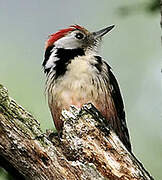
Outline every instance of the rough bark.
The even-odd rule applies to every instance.
[[[69,111],[65,110],[62,111],[62,118],[64,121],[64,125],[61,137],[59,137],[52,133],[44,134],[43,133],[37,120],[29,113],[20,106],[12,99],[8,95],[7,89],[0,85],[0,160],[1,166],[5,168],[19,179],[27,179],[42,180],[46,179],[53,180],[85,180],[101,180],[105,179],[116,180],[149,180],[153,179],[144,168],[142,164],[137,160],[133,154],[128,152],[117,136],[98,111],[97,109],[90,104],[86,104],[82,109],[78,109],[72,106]]]

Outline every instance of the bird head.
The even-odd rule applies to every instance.
[[[49,36],[49,38],[46,43],[45,50],[43,65],[44,69],[44,72],[48,74],[50,72],[55,72],[55,74],[59,74],[65,72],[66,68],[66,67],[71,61],[73,59],[77,56],[82,56],[88,54],[89,52],[94,53],[96,53],[98,45],[99,45],[101,40],[103,36],[111,30],[114,26],[115,25],[112,25],[96,32],[90,32],[86,29],[85,28],[78,25],[73,25],[68,28],[64,29],[63,29]]]
[[[81,48],[85,51],[88,49],[96,49],[93,47],[97,47],[97,46],[101,40],[102,37],[111,30],[114,26],[115,25],[112,25],[96,32],[90,32],[86,29],[85,28],[78,25],[73,25],[66,29],[63,29],[49,36],[49,38],[47,42],[46,43],[46,48],[53,45],[57,48],[70,49],[76,49]]]

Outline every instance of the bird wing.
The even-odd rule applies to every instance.
[[[114,75],[111,70],[111,67],[105,62],[103,63],[107,66],[107,70],[106,77],[107,75],[109,80],[108,87],[112,101],[113,105],[114,104],[116,111],[117,117],[113,118],[112,117],[111,123],[115,131],[119,137],[120,139],[130,152],[131,152],[131,145],[129,135],[128,129],[127,127],[125,114],[123,101],[122,98],[119,87],[118,83]]]

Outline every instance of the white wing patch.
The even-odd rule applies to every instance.
[[[50,51],[52,52],[50,56],[48,61],[47,62],[45,66],[45,69],[48,69],[56,66],[55,63],[55,62],[59,60],[56,56],[57,49],[55,47]]]

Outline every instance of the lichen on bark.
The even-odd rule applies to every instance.
[[[95,107],[91,104],[84,105],[81,109],[71,106],[70,110],[63,110],[61,118],[64,122],[62,133],[58,136],[52,132],[53,133],[44,134],[41,129],[38,121],[22,107],[16,103],[13,99],[9,97],[7,89],[0,85],[0,166],[4,167],[18,179],[18,177],[27,179],[42,180],[46,179],[53,180],[85,180],[101,180],[105,179],[116,180],[120,179],[123,180],[151,180],[153,179],[145,169],[141,163],[137,160],[133,154],[127,151],[127,150],[113,130]],[[5,166],[7,161],[8,168]]]

